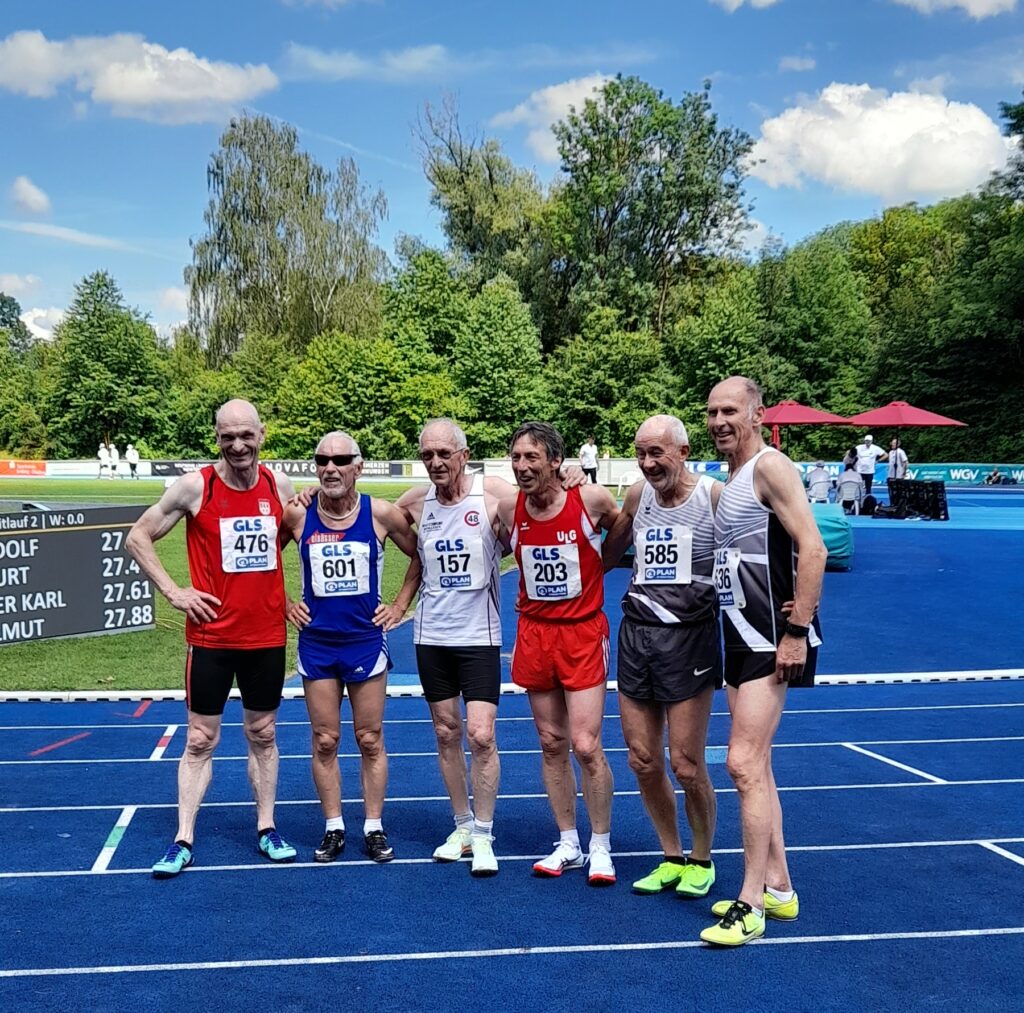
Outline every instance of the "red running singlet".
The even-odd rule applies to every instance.
[[[548,520],[538,520],[528,513],[524,494],[520,492],[516,500],[512,546],[520,571],[520,590],[517,604],[521,615],[544,621],[572,621],[589,618],[601,611],[604,601],[604,585],[600,532],[595,529],[588,515],[578,487],[566,491],[566,501],[560,513]]]
[[[286,643],[285,601],[280,542],[283,511],[273,474],[260,464],[256,486],[243,492],[227,487],[211,465],[203,467],[203,498],[197,515],[187,518],[186,541],[192,587],[213,594],[221,601],[215,622],[198,624],[186,619],[186,641],[193,646],[234,649],[256,649],[282,646]]]

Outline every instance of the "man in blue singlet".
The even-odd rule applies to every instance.
[[[340,737],[340,703],[347,687],[352,708],[354,732],[360,753],[365,812],[364,845],[369,858],[382,863],[395,857],[381,823],[388,771],[382,728],[387,672],[391,666],[385,634],[372,620],[381,600],[384,542],[389,536],[409,557],[416,552],[416,540],[402,512],[386,501],[359,494],[355,486],[364,466],[358,444],[343,431],[324,435],[314,456],[320,491],[308,510],[294,500],[285,511],[284,526],[299,546],[303,578],[303,599],[288,604],[288,619],[299,631],[298,662],[312,728],[312,774],[326,819],[325,836],[313,855],[317,862],[331,862],[344,850],[345,838],[337,749]]]

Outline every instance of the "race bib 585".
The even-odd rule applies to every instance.
[[[637,564],[636,571],[636,584],[664,584],[673,585],[690,584],[691,578],[693,532],[687,525],[653,526],[636,528],[634,540]]]

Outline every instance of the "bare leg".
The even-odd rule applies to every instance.
[[[382,815],[388,779],[388,760],[385,748],[382,725],[386,694],[386,675],[379,675],[362,682],[348,684],[348,691],[353,713],[354,733],[361,756],[361,778],[366,819],[380,819]]]
[[[560,832],[576,827],[576,780],[569,757],[570,728],[565,694],[560,688],[549,691],[530,691],[528,695],[541,746],[543,779],[554,818]]]
[[[438,761],[440,770],[455,813],[467,813],[470,808],[468,791],[466,761],[463,746],[463,723],[459,697],[453,697],[446,700],[429,703],[438,749]]]
[[[732,723],[726,767],[738,790],[743,839],[745,867],[744,880],[739,899],[757,908],[762,907],[775,814],[779,803],[771,771],[771,745],[783,708],[786,686],[770,677],[746,683],[737,689],[730,687],[728,691]],[[781,843],[781,818],[779,829]]]
[[[717,802],[706,764],[705,754],[707,731],[714,690],[709,686],[706,691],[696,697],[670,705],[667,709],[670,762],[677,779],[685,794],[685,809],[692,836],[691,857],[703,861],[709,861],[717,819]]]
[[[474,811],[479,820],[486,823],[493,820],[496,799],[500,777],[500,760],[496,744],[495,728],[497,705],[482,701],[468,701],[466,705],[467,713],[467,733],[472,759],[472,778]]]
[[[257,829],[275,826],[274,819],[279,762],[279,754],[276,742],[276,711],[258,711],[243,709],[243,727],[248,743],[248,773],[257,807]]]
[[[642,800],[653,825],[663,852],[667,855],[682,856],[682,846],[678,830],[676,797],[666,772],[664,749],[665,709],[657,702],[640,702],[619,694],[619,707],[623,733],[628,750],[629,764],[636,776]]]
[[[335,818],[341,815],[341,780],[337,754],[340,738],[340,708],[343,688],[337,679],[304,679],[304,696],[311,723],[312,745],[312,775],[325,818]]]
[[[766,885],[780,891],[788,891],[792,889],[792,883],[789,872],[784,843],[781,802],[775,782],[773,771],[769,764],[769,772],[774,799],[771,841],[766,878]]]
[[[602,746],[602,727],[606,688],[603,684],[586,690],[565,693],[573,752],[581,768],[583,797],[587,807],[593,832],[599,834],[609,833],[613,792],[614,788],[613,777]]]
[[[212,756],[220,738],[221,716],[200,715],[190,711],[188,717],[188,726],[186,746],[178,766],[178,826],[176,840],[181,840],[191,844],[194,840],[194,831],[197,814],[212,777]]]

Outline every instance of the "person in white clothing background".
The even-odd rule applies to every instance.
[[[884,450],[873,443],[873,438],[872,434],[866,434],[862,443],[856,447],[856,471],[861,475],[865,490],[865,495],[870,494],[875,470],[876,463],[888,460],[888,455]]]
[[[587,476],[592,484],[597,484],[597,473],[598,449],[594,441],[594,437],[591,434],[580,448],[579,455],[580,467]]]
[[[907,455],[900,445],[899,437],[894,437],[891,442],[888,458],[888,472],[887,477],[890,479],[902,479],[906,478],[908,465],[908,459]]]

